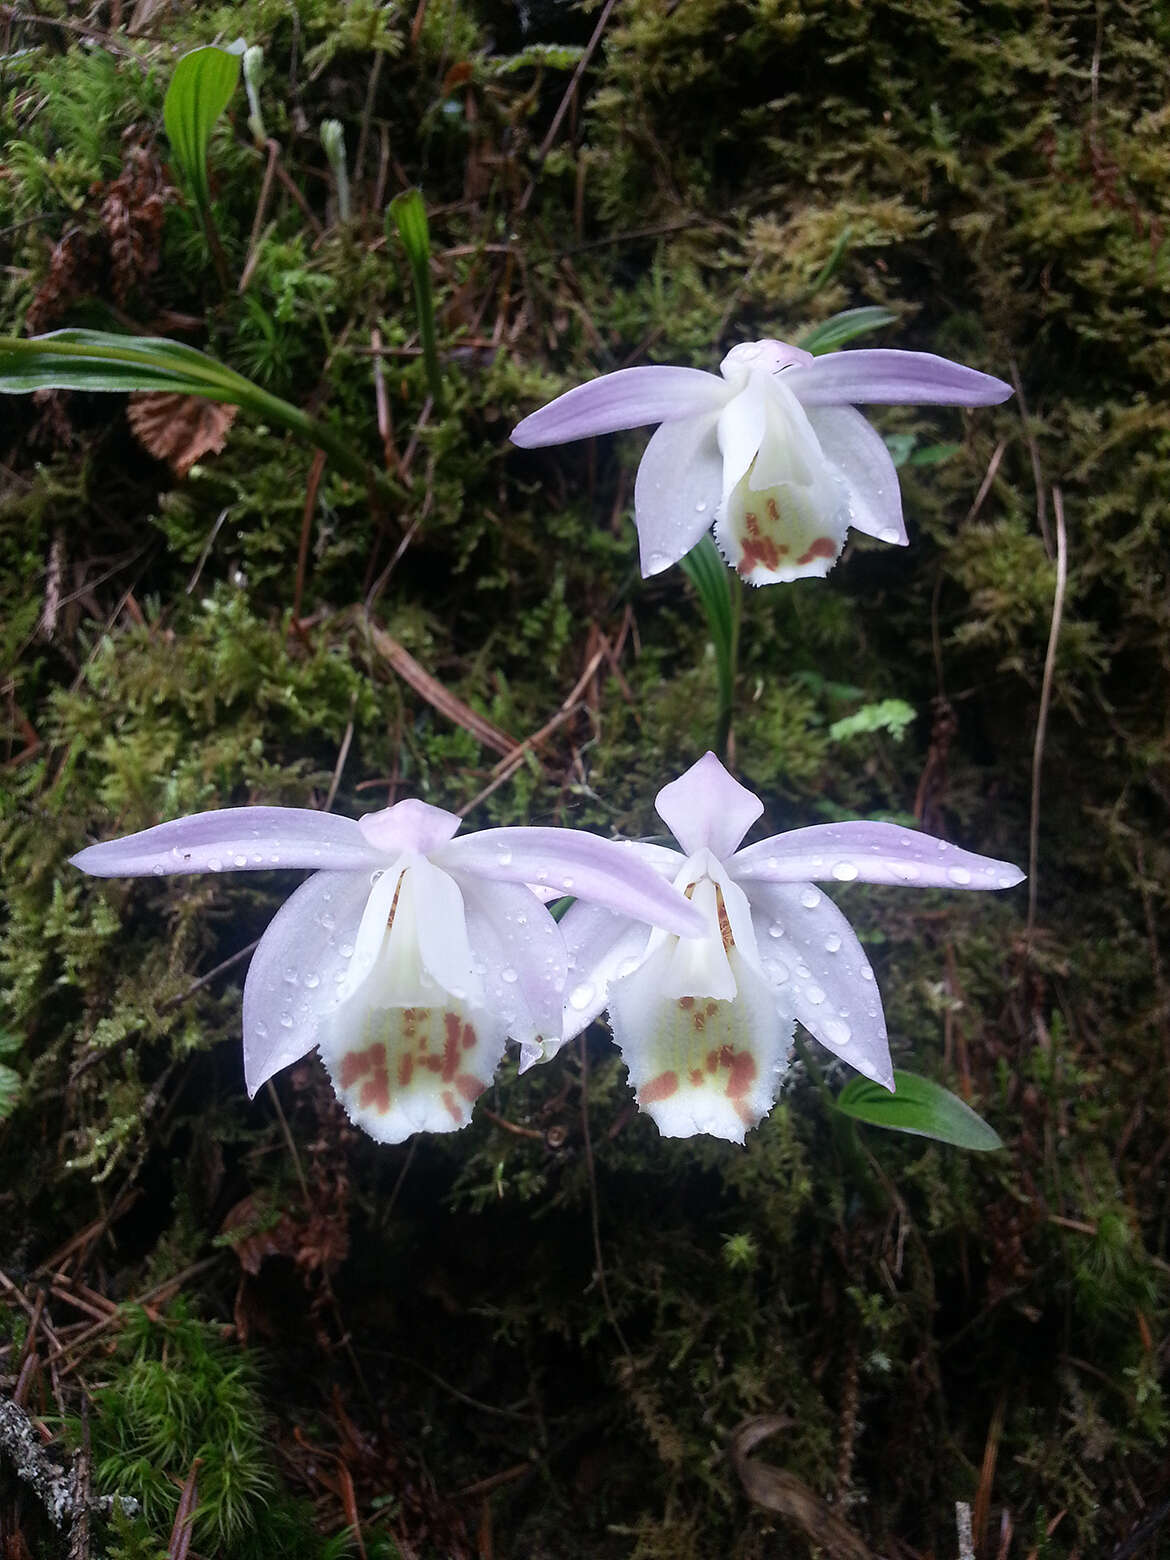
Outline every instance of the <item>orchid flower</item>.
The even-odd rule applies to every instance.
[[[467,1124],[475,1098],[489,1085],[510,1035],[528,1057],[541,1054],[541,1034],[560,1034],[567,958],[561,933],[538,893],[547,888],[606,906],[607,911],[695,936],[703,918],[649,863],[632,858],[625,846],[582,831],[529,827],[492,829],[456,839],[460,817],[415,799],[355,820],[305,809],[257,806],[199,813],[84,849],[71,862],[96,877],[284,867],[317,868],[278,911],[251,960],[243,995],[244,1067],[249,1095],[278,1071],[318,1046],[337,1093],[352,1120],[381,1142],[399,1142],[415,1131],[451,1131]]]
[[[816,357],[798,347],[769,339],[735,346],[720,363],[720,376],[688,367],[646,366],[620,370],[570,390],[520,422],[510,438],[525,449],[658,423],[639,465],[635,486],[635,516],[643,577],[657,574],[687,554],[714,521],[716,542],[739,575],[755,585],[826,575],[842,551],[848,526],[893,545],[907,545],[897,474],[886,444],[854,406],[863,403],[989,405],[1013,394],[1006,382],[932,354],[880,349],[847,350]]]
[[[1023,879],[1016,867],[886,822],[848,822],[802,828],[736,849],[763,809],[760,799],[732,778],[711,752],[659,792],[655,806],[683,849],[628,842],[629,851],[684,893],[705,918],[702,936],[652,930],[602,906],[575,904],[560,922],[571,958],[562,1044],[607,1009],[639,1106],[650,1114],[665,1137],[707,1133],[737,1141],[770,1110],[784,1071],[796,1019],[825,1047],[869,1078],[893,1090],[893,1072],[879,993],[868,961],[848,921],[812,880],[984,889],[1009,888]]]

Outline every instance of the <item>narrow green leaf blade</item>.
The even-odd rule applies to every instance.
[[[866,306],[841,312],[820,323],[802,337],[798,345],[816,356],[836,350],[855,338],[881,328],[895,321],[897,316],[881,306]]]
[[[930,1138],[974,1151],[991,1151],[1003,1147],[1002,1140],[982,1118],[961,1100],[940,1085],[922,1076],[895,1068],[894,1075],[896,1092],[892,1095],[879,1085],[861,1077],[853,1077],[834,1101],[835,1108],[844,1115],[873,1126]]]
[[[206,46],[187,53],[177,64],[164,100],[164,125],[180,170],[201,209],[205,211],[211,206],[207,169],[207,154],[213,129],[238,86],[241,66],[241,55],[215,46]]]
[[[444,405],[443,383],[438,359],[434,308],[430,275],[430,237],[425,205],[421,190],[416,187],[402,192],[391,200],[388,210],[405,248],[412,275],[420,337],[429,387],[436,410],[441,411]]]
[[[0,337],[0,393],[27,393],[40,388],[105,391],[161,390],[247,404],[257,389],[246,379],[196,349],[166,338],[140,337],[81,329],[65,329],[28,339]]]

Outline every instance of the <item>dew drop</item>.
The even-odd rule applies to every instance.
[[[936,841],[936,847],[939,853],[946,853],[950,848],[949,843],[943,840]]]
[[[207,864],[210,871],[214,872],[218,872],[222,870],[222,862],[217,858],[210,858]]]
[[[528,925],[528,919],[526,915],[522,914],[518,914],[515,918],[515,925],[522,927]]]
[[[637,956],[623,960],[617,972],[619,978],[624,978],[635,972],[640,967],[641,961]]]
[[[825,939],[824,945],[827,952],[832,953],[837,953],[840,949],[842,945],[842,940],[840,936],[836,934],[832,934]]]
[[[877,1070],[873,1063],[866,1058],[859,1058],[855,1064],[859,1071],[872,1080],[877,1078]]]
[[[816,985],[810,985],[806,987],[805,996],[810,1003],[818,1006],[824,1002],[826,994],[822,988]]]
[[[671,561],[668,555],[662,552],[650,552],[645,561],[646,572],[651,575],[661,572],[670,566]]]
[[[498,865],[503,866],[507,866],[511,864],[512,858],[512,853],[510,849],[504,848],[499,851],[497,858]]]
[[[348,943],[342,943],[339,947],[338,951],[341,957],[347,959],[352,957],[354,950],[353,944]]]
[[[570,876],[566,876],[561,881],[561,885],[566,891],[572,889],[575,880]]]
[[[290,1014],[285,1013],[281,1015],[280,1023],[282,1028],[291,1029],[294,1024],[294,1020]]]
[[[303,983],[306,988],[310,989],[314,989],[318,987],[320,983],[320,976],[315,972],[310,972],[305,975]]]
[[[500,972],[500,977],[503,982],[510,984],[515,983],[518,977],[516,969],[510,966],[505,966]]]
[[[839,1019],[825,1019],[822,1025],[823,1034],[826,1041],[835,1045],[844,1047],[849,1044],[852,1037],[852,1032],[850,1026]]]
[[[574,987],[569,996],[569,1002],[571,1006],[579,1011],[584,1010],[594,998],[594,987],[587,982]]]
[[[858,875],[858,867],[852,861],[838,861],[832,867],[832,876],[836,879],[844,882],[854,880]]]
[[[910,882],[915,881],[919,875],[919,871],[918,867],[911,863],[907,862],[894,863],[894,869],[897,875],[905,881]]]
[[[236,867],[246,867],[248,859],[246,855],[242,854],[234,854],[233,860]]]
[[[795,968],[795,974],[799,980],[804,981],[811,979],[811,971],[807,965],[800,961]]]
[[[298,984],[299,979],[297,970],[291,966],[285,967],[284,976],[285,982],[294,986]]]
[[[258,1020],[255,1024],[254,1028],[256,1036],[262,1039],[267,1037],[268,1031],[267,1025],[262,1021]]]
[[[805,888],[800,895],[800,902],[807,909],[814,909],[820,903],[822,895],[815,889],[810,886]]]
[[[152,874],[155,876],[160,876],[164,875],[164,868],[162,864],[158,863],[152,867]]]
[[[967,869],[960,867],[953,867],[948,870],[948,877],[951,882],[959,886],[963,886],[971,883],[971,874]]]
[[[875,978],[871,967],[867,964],[863,964],[858,973],[863,981],[873,982]]]
[[[1003,875],[998,878],[999,887],[1004,888],[1013,887],[1018,880],[1007,875]]]
[[[698,513],[705,513],[708,507],[707,502],[702,500],[698,500],[695,505],[695,511]]]
[[[879,540],[888,544],[896,544],[900,538],[899,532],[894,527],[883,527],[879,533]]]
[[[335,918],[331,913],[327,912],[320,917],[320,923],[323,929],[327,931],[332,931],[335,927],[336,923]]]

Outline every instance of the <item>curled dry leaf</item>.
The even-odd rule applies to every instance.
[[[130,396],[127,414],[132,430],[139,441],[150,454],[169,463],[176,476],[183,478],[203,455],[221,452],[237,412],[236,406],[169,392],[135,392]]]
[[[829,1507],[822,1499],[792,1474],[750,1457],[750,1453],[758,1443],[780,1430],[791,1426],[793,1420],[785,1415],[752,1416],[741,1422],[732,1433],[727,1453],[748,1497],[754,1504],[780,1515],[799,1526],[810,1540],[832,1560],[874,1560],[871,1551]]]

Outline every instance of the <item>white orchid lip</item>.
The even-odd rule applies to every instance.
[[[1006,889],[1023,880],[1018,868],[888,823],[851,822],[800,829],[739,849],[743,837],[762,812],[762,803],[709,753],[659,793],[656,806],[687,855],[658,846],[631,845],[644,861],[690,894],[705,916],[705,933],[699,937],[640,931],[626,919],[593,905],[572,906],[561,923],[570,959],[562,1040],[571,1039],[606,1007],[639,1103],[666,1136],[704,1132],[738,1141],[770,1108],[787,1065],[787,1048],[796,1020],[822,1045],[866,1076],[893,1089],[893,1071],[880,996],[869,961],[844,915],[814,883],[821,880],[980,890]]]
[[[357,1123],[382,1141],[395,1142],[417,1130],[449,1131],[466,1124],[474,1098],[489,1084],[510,1035],[530,1058],[560,1027],[569,962],[562,935],[539,896],[524,885],[543,882],[633,920],[692,934],[704,925],[701,914],[653,868],[618,844],[581,831],[508,827],[455,839],[461,820],[454,814],[410,798],[358,821],[304,809],[236,808],[193,815],[80,851],[72,863],[95,876],[176,874],[297,867],[317,869],[283,905],[260,941],[245,980],[243,1011],[245,1081],[250,1095],[277,1072],[319,1046],[341,1101]]]
[[[981,406],[1000,403],[1013,393],[1007,382],[932,354],[885,349],[853,349],[817,357],[792,344],[765,339],[736,345],[723,358],[718,376],[687,367],[651,366],[620,370],[572,389],[522,420],[510,436],[522,448],[538,447],[658,423],[644,454],[635,482],[635,516],[643,576],[657,574],[687,554],[711,524],[729,562],[753,585],[826,574],[840,554],[848,527],[896,546],[907,542],[897,475],[886,445],[854,406],[869,403]]]

